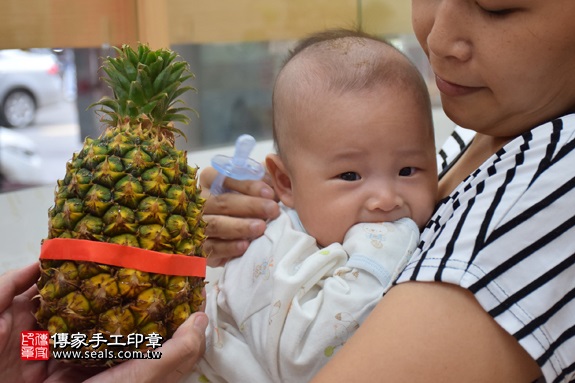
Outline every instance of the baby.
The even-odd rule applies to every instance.
[[[312,35],[300,42],[291,53],[277,77],[273,97],[274,137],[277,154],[268,155],[265,161],[282,208],[280,216],[268,224],[265,234],[253,242],[244,256],[229,262],[207,298],[206,312],[210,318],[206,353],[191,381],[212,382],[307,382],[355,331],[394,281],[418,244],[420,228],[427,222],[433,211],[437,192],[437,169],[430,101],[426,85],[417,69],[403,54],[383,41],[363,33],[345,30],[331,30]]]

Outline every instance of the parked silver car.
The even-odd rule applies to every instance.
[[[22,187],[38,185],[41,178],[42,167],[42,163],[35,144],[32,140],[21,133],[4,127],[0,127],[0,192],[5,191],[16,190]]]
[[[12,49],[10,50],[0,50],[0,125],[7,127],[22,127],[31,124],[34,120],[38,108],[59,102],[62,98],[62,81],[58,61],[55,55],[50,53],[41,53]]]

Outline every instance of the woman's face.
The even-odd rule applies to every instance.
[[[485,134],[500,137],[510,137],[515,136],[543,122],[575,110],[575,0],[412,0],[412,18],[414,31],[432,66],[441,95],[442,105],[447,115],[458,124]]]

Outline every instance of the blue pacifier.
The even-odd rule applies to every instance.
[[[262,164],[248,157],[256,143],[255,139],[251,135],[245,134],[238,137],[235,144],[235,151],[233,157],[222,155],[217,155],[212,158],[211,164],[219,173],[212,185],[210,191],[212,195],[217,195],[229,191],[223,187],[223,183],[226,177],[238,180],[259,180],[264,176],[265,170]]]

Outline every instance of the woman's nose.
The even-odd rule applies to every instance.
[[[427,37],[427,46],[431,60],[435,56],[436,58],[447,59],[451,58],[461,61],[466,61],[471,58],[472,46],[466,31],[467,18],[464,15],[468,12],[462,12],[461,7],[468,6],[467,2],[462,2],[459,0],[444,0],[439,2],[435,9],[434,21]]]

